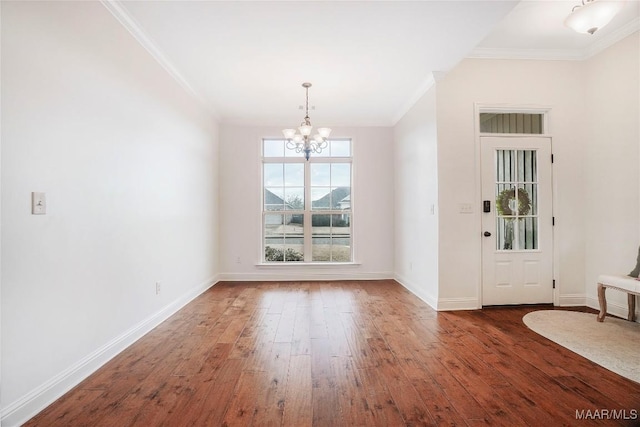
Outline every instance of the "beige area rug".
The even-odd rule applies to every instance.
[[[580,355],[610,370],[634,381],[640,383],[640,323],[609,317],[602,323],[596,321],[596,314],[558,310],[543,310],[529,313],[522,318],[525,325],[535,332]]]

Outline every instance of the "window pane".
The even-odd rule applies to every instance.
[[[284,238],[283,219],[283,215],[279,214],[267,214],[264,218],[264,251],[265,261],[282,261],[283,255],[282,248],[284,248]]]
[[[264,187],[277,186],[283,186],[284,184],[283,163],[264,163]]]
[[[518,216],[531,215],[537,215],[537,184],[525,184],[523,185],[518,185]]]
[[[330,140],[331,150],[331,157],[351,157],[351,140]]]
[[[331,261],[331,215],[319,214],[314,214],[312,217],[312,261]]]
[[[265,261],[269,262],[282,261],[304,261],[304,228],[302,215],[280,215],[269,214],[265,216],[265,236],[264,251]]]
[[[480,113],[480,132],[485,133],[520,134],[540,134],[544,133],[544,114],[538,113]]]
[[[331,186],[337,186],[350,187],[351,183],[351,174],[350,170],[351,166],[349,163],[335,163],[331,165]]]
[[[285,210],[304,210],[304,187],[286,187],[285,190]]]
[[[496,250],[513,250],[515,241],[514,230],[514,219],[510,218],[505,218],[497,217],[497,225],[496,229],[497,233],[496,239],[497,245]]]
[[[280,187],[281,188],[272,188],[274,187],[265,189],[264,194],[264,210],[269,211],[280,210],[284,210],[284,189]]]
[[[312,261],[351,262],[351,239],[350,214],[317,214],[312,216]]]
[[[325,210],[330,209],[331,201],[331,197],[330,188],[326,187],[316,187],[311,189],[312,205],[312,210]]]
[[[304,261],[304,218],[302,214],[297,215],[285,215],[285,238],[284,261]]]
[[[342,237],[338,238],[332,237],[331,257],[333,262],[351,262],[351,237]]]
[[[284,141],[280,140],[263,140],[264,157],[282,157],[284,154]]]
[[[529,215],[538,215],[538,184],[524,184],[523,188],[527,193],[531,207],[529,211]]]
[[[284,178],[285,186],[295,186],[300,187],[304,186],[304,163],[288,163],[284,165]]]
[[[311,156],[316,157],[330,157],[331,153],[330,152],[330,147],[328,146],[325,148],[320,152],[312,153]]]
[[[330,176],[330,164],[326,163],[314,163],[310,165],[311,167],[311,186],[327,186],[331,185]]]
[[[533,250],[538,249],[538,235],[537,218],[533,218],[522,218],[517,220],[518,228],[518,245],[517,249],[522,250]]]
[[[331,203],[330,208],[333,210],[341,210],[341,203],[348,197],[348,202],[350,206],[350,187],[337,187],[332,189],[331,194]]]
[[[304,154],[301,152],[296,152],[296,150],[294,149],[289,149],[285,147],[285,154],[284,152],[285,157],[292,157],[303,158]]]

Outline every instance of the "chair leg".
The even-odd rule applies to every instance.
[[[628,316],[628,320],[634,322],[636,317],[635,312],[636,299],[634,294],[628,293],[628,309],[629,311]]]
[[[597,321],[599,322],[603,322],[606,315],[607,306],[606,305],[606,299],[605,295],[606,287],[602,285],[604,284],[598,283],[598,287],[597,288],[599,304],[600,308],[600,312],[597,317]]]

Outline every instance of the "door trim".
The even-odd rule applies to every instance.
[[[516,138],[527,136],[545,137],[550,139],[551,151],[553,155],[552,117],[552,107],[547,105],[527,104],[511,104],[499,103],[493,104],[477,102],[474,105],[474,145],[476,186],[475,190],[476,198],[476,206],[480,207],[482,203],[481,136]],[[544,114],[544,133],[532,135],[528,134],[506,134],[480,133],[480,113],[493,112],[533,113]],[[559,262],[558,256],[559,252],[557,245],[556,232],[560,227],[556,219],[556,223],[552,230],[552,271],[556,286],[553,290],[553,306],[560,306],[559,300],[561,285],[561,278],[558,270]],[[483,273],[482,222],[482,213],[476,216],[477,244],[477,249],[480,253],[478,269],[479,274],[476,291],[477,299],[477,309],[482,309],[483,305],[482,278]],[[555,164],[553,162],[551,166],[552,215],[556,217],[557,195],[556,181],[554,177]]]

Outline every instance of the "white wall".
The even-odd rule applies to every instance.
[[[438,174],[436,112],[436,87],[434,86],[407,112],[394,128],[395,211],[395,271],[397,280],[435,308],[438,300],[438,218],[436,214],[438,199]]]
[[[99,2],[2,2],[2,235],[1,356],[3,425],[14,425],[24,420],[182,304],[211,285],[217,272],[217,129],[207,113],[161,68]],[[30,215],[30,192],[47,192],[48,215]],[[154,282],[161,281],[161,293],[157,297]]]
[[[628,274],[634,267],[640,239],[639,167],[640,163],[640,32],[636,32],[586,62],[586,92],[587,120],[583,120],[586,128],[586,192],[585,225],[586,253],[585,262],[588,305],[597,307],[596,279],[599,274]],[[617,314],[626,316],[627,310],[626,294],[609,290],[607,296],[609,309]]]
[[[290,280],[329,279],[372,279],[393,277],[393,201],[393,168],[392,129],[383,127],[367,128],[334,128],[331,137],[351,137],[353,142],[353,219],[354,265],[326,268],[308,265],[260,266],[261,258],[261,140],[266,137],[281,137],[280,128],[229,126],[221,126],[220,137],[220,258],[221,280]]]
[[[583,64],[579,62],[560,61],[495,60],[465,59],[438,83],[437,112],[438,119],[439,239],[439,308],[474,308],[480,306],[481,254],[481,216],[477,162],[477,141],[474,127],[475,119],[474,104],[550,107],[550,130],[555,158],[554,170],[555,260],[556,277],[560,304],[584,304],[584,249],[585,245],[584,208],[585,151],[584,108],[585,97]],[[460,214],[458,210],[459,203],[474,203],[474,214]]]
[[[636,167],[640,160],[639,111],[639,34],[635,33],[588,61],[481,60],[465,59],[437,83],[437,88],[427,93],[395,127],[396,185],[396,271],[397,279],[438,309],[469,309],[481,306],[481,219],[475,109],[476,104],[509,107],[541,107],[550,109],[548,131],[552,137],[554,156],[554,266],[557,291],[555,301],[561,305],[597,305],[595,294],[595,277],[603,272],[626,273],[634,267],[640,232],[640,177]],[[612,310],[626,316],[626,300],[623,295],[610,295]],[[437,193],[437,218],[410,216],[428,207]],[[427,257],[429,264],[421,271],[412,271],[409,264],[414,256]],[[416,227],[439,230],[437,254],[432,245],[437,241]],[[458,211],[460,203],[471,203],[476,207],[473,214],[462,214]],[[427,185],[412,199],[417,183],[423,181],[437,185],[437,191]],[[437,127],[433,123],[433,111],[437,114]],[[426,175],[437,168],[437,177]],[[437,152],[437,165],[430,156]],[[412,224],[417,233],[411,235]],[[437,288],[433,286],[437,274]]]

